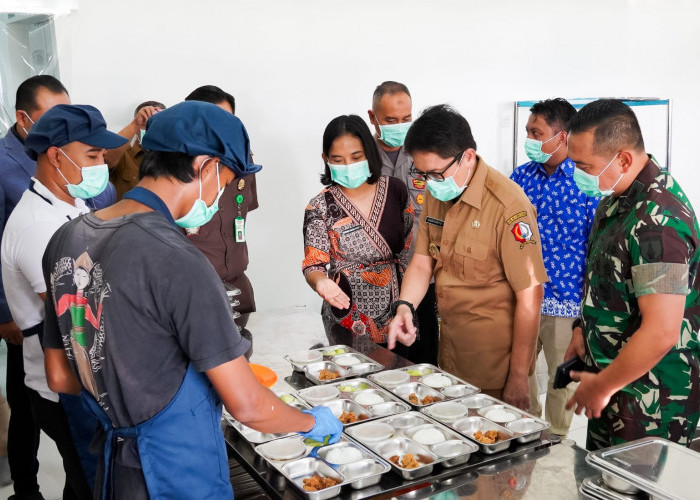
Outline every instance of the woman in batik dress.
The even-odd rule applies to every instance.
[[[411,244],[414,210],[405,185],[397,178],[381,175],[381,162],[377,146],[366,123],[357,115],[343,115],[331,121],[324,132],[322,157],[326,167],[320,181],[326,187],[310,201],[305,211],[304,226],[305,257],[302,266],[307,282],[323,299],[322,317],[326,333],[332,344],[340,327],[356,336],[366,337],[379,344],[387,343],[392,302],[398,298],[401,281],[407,265],[407,255]]]

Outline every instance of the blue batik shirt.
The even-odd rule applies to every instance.
[[[548,176],[543,165],[536,162],[530,162],[517,167],[510,178],[521,186],[536,209],[544,262],[550,281],[544,284],[544,297],[541,309],[541,315],[575,318],[579,316],[585,265],[586,248],[599,198],[590,197],[581,192],[574,181],[574,162],[568,158],[560,164],[552,175]]]

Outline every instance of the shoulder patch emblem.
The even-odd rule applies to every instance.
[[[514,236],[515,240],[520,243],[521,250],[526,244],[536,244],[536,242],[532,240],[533,233],[528,223],[523,222],[519,222],[512,227],[511,231]]]
[[[506,220],[506,224],[509,225],[516,221],[517,220],[526,216],[527,215],[526,211],[522,211],[515,214]]]
[[[426,186],[426,182],[424,180],[420,179],[412,179],[412,184],[415,189],[423,190]]]
[[[418,205],[422,205],[424,202],[424,198],[423,194],[418,194],[416,197],[416,201]]]

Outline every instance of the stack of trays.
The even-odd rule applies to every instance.
[[[642,492],[647,494],[653,499],[674,500],[698,498],[697,487],[693,479],[700,469],[700,454],[678,444],[656,437],[646,437],[641,439],[588,453],[586,459],[587,463],[601,471],[602,478],[592,478],[582,484],[581,491],[591,497],[605,500],[623,498],[635,498]]]
[[[478,449],[476,445],[472,444],[457,433],[417,412],[411,412],[384,418],[371,422],[359,424],[347,429],[346,433],[391,463],[392,469],[406,480],[410,480],[431,474],[435,466],[439,464],[443,467],[452,467],[466,463],[472,453]]]
[[[430,364],[419,364],[394,370],[384,371],[368,376],[370,380],[391,391],[402,399],[419,408],[431,405],[436,402],[446,401],[478,393],[478,388]]]
[[[281,472],[303,495],[312,500],[322,500],[334,497],[340,494],[341,488],[347,485],[354,489],[361,489],[378,483],[382,475],[390,470],[389,464],[374,455],[364,447],[344,436],[335,444],[314,448],[306,444],[300,436],[291,436],[255,446],[256,453]],[[314,476],[333,479],[338,483],[314,492],[304,488],[304,480]]]
[[[620,492],[613,489],[605,482],[602,476],[598,475],[583,480],[579,490],[582,495],[586,498],[592,498],[596,500],[641,500],[642,498],[646,500],[646,496],[642,496],[633,493],[629,494]]]
[[[345,345],[335,345],[327,347],[297,352],[283,357],[291,363],[293,370],[303,372],[309,380],[316,384],[327,384],[358,376],[376,372],[382,370],[383,366],[370,358]],[[332,379],[322,379],[320,375],[323,370],[338,375]]]
[[[489,396],[481,394],[477,394],[447,402],[437,403],[422,409],[421,412],[442,423],[463,435],[478,445],[482,453],[493,454],[509,449],[513,442],[521,444],[527,443],[540,438],[543,431],[551,427],[548,422],[534,417],[516,408]],[[491,443],[482,442],[475,437],[477,432],[495,437],[495,442]]]
[[[341,419],[345,425],[350,425],[355,423],[410,411],[411,407],[389,392],[366,379],[358,378],[300,390],[298,395],[312,406],[326,406],[330,408],[336,417]]]
[[[248,427],[234,419],[228,412],[224,411],[223,416],[229,425],[236,429],[241,436],[249,442],[253,444],[257,444],[264,443],[269,441],[296,434],[297,433],[285,433],[277,434],[260,432]],[[311,407],[303,401],[293,392],[276,393],[280,399],[287,404],[301,410],[308,409]]]

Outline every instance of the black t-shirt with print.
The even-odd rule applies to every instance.
[[[203,372],[243,355],[250,343],[239,335],[222,284],[210,263],[182,234],[158,212],[146,212],[104,221],[89,213],[66,224],[55,233],[44,254],[43,268],[47,289],[44,347],[65,350],[84,387],[93,394],[116,426],[132,426],[151,418],[166,406],[177,393],[190,361],[196,370]]]

